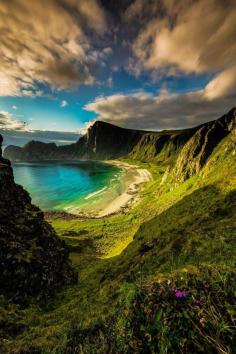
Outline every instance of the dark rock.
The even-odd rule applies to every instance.
[[[63,285],[76,282],[77,275],[71,266],[69,259],[69,251],[64,241],[60,240],[51,226],[44,220],[44,216],[40,209],[31,204],[31,199],[28,193],[20,186],[15,184],[12,169],[9,162],[1,157],[0,160],[0,259],[0,293],[6,295],[17,302],[27,302],[30,296],[52,295],[55,291]]]
[[[220,143],[222,139],[235,129],[236,125],[236,108],[234,108],[225,115],[218,119],[214,121],[209,122],[205,124],[201,125],[194,135],[188,141],[184,146],[178,157],[176,164],[175,170],[175,174],[179,182],[183,182],[183,181],[199,172],[204,165],[216,146]]]

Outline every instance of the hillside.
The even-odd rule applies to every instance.
[[[128,147],[126,156],[122,154],[124,160],[149,169],[154,178],[142,188],[140,201],[127,213],[99,219],[78,219],[69,215],[62,217],[47,215],[48,220],[61,238],[70,247],[70,257],[79,274],[79,283],[58,293],[48,308],[30,306],[23,310],[3,299],[2,324],[5,329],[2,333],[2,353],[102,353],[141,353],[176,354],[204,353],[211,354],[234,354],[236,346],[235,308],[236,280],[235,264],[236,254],[236,108],[220,118],[190,130],[163,133],[144,132],[142,136],[134,135],[133,143]],[[98,133],[90,135],[90,147],[96,146],[95,152],[106,158],[105,141],[96,139]],[[21,331],[14,332],[6,319],[10,316]],[[114,155],[121,151],[117,141],[117,149],[112,148]],[[84,148],[82,139],[79,147]]]
[[[150,160],[154,158],[165,148],[170,155],[174,151],[176,151],[193,135],[197,128],[175,131],[151,132],[127,129],[118,127],[101,121],[96,121],[88,130],[86,134],[79,139],[76,143],[69,145],[61,146],[57,146],[53,143],[44,143],[37,141],[30,141],[24,147],[10,146],[6,147],[4,151],[4,156],[13,161],[27,161],[67,159],[100,160],[114,159],[124,157],[130,154],[131,159],[146,160]]]
[[[30,297],[42,297],[52,295],[58,289],[64,285],[76,282],[76,273],[73,269],[68,258],[69,254],[69,250],[64,241],[59,239],[50,225],[45,221],[44,216],[39,208],[31,204],[31,199],[28,193],[20,186],[15,184],[13,176],[13,172],[9,161],[1,157],[1,150],[2,138],[0,135],[0,191],[1,195],[0,204],[0,284],[0,293],[5,295],[12,300],[21,303],[27,303]]]
[[[134,130],[121,128],[101,121],[97,121],[88,129],[87,133],[76,142],[70,145],[58,146],[54,143],[44,143],[37,141],[30,141],[24,147],[10,146],[6,147],[4,153],[4,157],[13,161],[61,160],[67,159],[68,160],[76,159],[89,160],[103,160],[121,158],[128,155],[130,159],[147,162],[150,161],[166,164],[170,163],[177,157],[183,146],[185,146],[182,153],[182,159],[180,155],[178,165],[180,176],[185,168],[185,173],[190,175],[195,173],[203,164],[214,148],[230,131],[230,120],[233,110],[226,115],[216,120],[191,129],[171,131],[151,132]],[[181,171],[181,162],[184,157],[189,165],[188,170],[184,167]],[[198,159],[194,158],[198,155]]]
[[[96,121],[93,126],[88,129],[87,133],[74,144],[62,146],[57,146],[53,143],[44,143],[37,141],[31,141],[21,148],[16,146],[9,146],[5,148],[4,155],[5,157],[13,161],[32,161],[41,160],[74,159],[89,159],[102,160],[116,158],[127,155],[137,143],[145,132],[120,128],[104,122]]]

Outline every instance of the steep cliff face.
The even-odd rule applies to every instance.
[[[0,259],[0,293],[4,294],[18,302],[24,302],[28,301],[29,296],[38,296],[52,294],[61,286],[69,283],[76,282],[77,276],[70,264],[68,259],[69,255],[68,249],[64,242],[59,239],[50,225],[44,220],[44,216],[40,209],[31,204],[31,199],[28,193],[20,186],[15,184],[12,169],[8,160],[3,159],[0,150]],[[2,138],[0,135],[0,146],[2,143]]]
[[[173,159],[188,140],[192,137],[196,130],[196,128],[192,128],[194,129],[189,129],[177,131],[148,132],[144,134],[140,140],[136,145],[132,151],[129,156],[134,159],[144,161],[163,162],[167,163],[169,160]]]
[[[93,126],[89,128],[87,133],[85,137],[85,143],[87,147],[89,154],[89,158],[105,159],[109,159],[124,156],[131,152],[134,147],[145,133],[141,131],[121,128],[101,121],[96,121]]]
[[[82,159],[99,160],[114,159],[122,157],[128,157],[131,159],[145,162],[150,161],[156,163],[160,163],[168,166],[168,169],[174,171],[175,180],[181,182],[199,172],[204,165],[214,149],[218,145],[220,141],[230,133],[235,126],[236,109],[234,108],[227,114],[216,120],[191,129],[171,131],[153,132],[125,129],[100,121],[95,122],[88,130],[88,132],[75,143],[70,145],[57,147],[55,144],[48,144],[31,141],[22,148],[13,146],[9,146],[5,149],[4,156],[13,161],[27,161],[67,159]]]
[[[176,163],[175,172],[176,177],[179,182],[181,182],[199,172],[204,165],[216,146],[220,143],[222,139],[232,132],[236,127],[236,108],[234,108],[227,113],[227,114],[216,120],[205,124],[200,127],[184,146],[179,155]]]
[[[101,121],[96,121],[93,126],[88,129],[88,132],[75,143],[67,146],[57,146],[52,143],[48,143],[48,144],[36,141],[32,141],[28,143],[23,147],[11,146],[6,147],[4,154],[5,157],[13,161],[30,161],[45,160],[68,159],[102,159],[100,160],[117,158],[126,155],[131,152],[134,147],[142,137],[145,132],[121,128]]]

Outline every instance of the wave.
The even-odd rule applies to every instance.
[[[84,199],[86,200],[91,198],[96,195],[102,193],[105,189],[106,191],[107,187],[103,187],[103,188],[95,192],[91,193],[86,197]]]

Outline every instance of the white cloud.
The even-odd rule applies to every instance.
[[[223,71],[217,75],[214,79],[209,82],[205,89],[205,95],[209,100],[213,100],[228,94],[233,94],[236,90],[236,65],[235,65]]]
[[[0,112],[0,130],[8,130],[13,131],[11,130],[18,131],[29,131],[29,129],[26,123],[12,116],[9,112],[1,111]]]
[[[107,79],[107,86],[111,88],[113,85],[113,80],[112,76],[108,76],[110,77]]]
[[[106,16],[99,2],[95,0],[66,0],[34,1],[33,5],[27,0],[0,1],[0,29],[1,33],[0,54],[0,96],[14,96],[25,95],[34,96],[43,94],[38,85],[43,83],[60,90],[76,87],[81,84],[90,84],[94,82],[93,72],[96,64],[90,60],[89,53],[93,47],[93,38],[102,36],[106,29]],[[109,50],[105,49],[104,55],[108,55]]]
[[[82,135],[86,134],[89,128],[94,124],[96,120],[90,120],[92,121],[85,122],[82,128],[78,129],[78,133],[81,135]]]
[[[218,100],[210,100],[206,98],[205,90],[201,90],[182,94],[174,94],[164,90],[157,96],[143,92],[130,95],[119,94],[106,97],[100,97],[85,106],[83,109],[97,113],[98,119],[124,127],[128,128],[150,130],[174,129],[181,128],[192,127],[216,118],[223,114],[234,106],[236,101],[236,95],[216,99]]]
[[[66,100],[62,100],[60,106],[60,107],[64,108],[64,107],[68,106],[68,102]]]
[[[236,51],[236,0],[200,0],[196,1],[188,0],[179,0],[178,2],[171,0],[162,0],[155,2],[141,0],[137,0],[127,11],[126,16],[127,21],[134,21],[138,14],[143,18],[148,10],[150,18],[141,28],[139,33],[133,44],[133,51],[137,61],[135,65],[131,64],[129,70],[138,76],[143,69],[152,70],[157,70],[154,75],[165,76],[169,76],[193,73],[199,74],[204,73],[216,73],[215,79],[208,87],[207,97],[210,99],[225,95],[232,91],[236,92],[236,77],[235,73]]]

